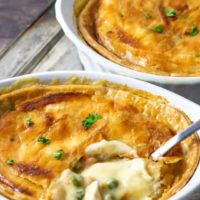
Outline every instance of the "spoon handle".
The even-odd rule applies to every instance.
[[[167,141],[164,145],[159,148],[154,152],[151,154],[150,158],[155,161],[159,159],[158,158],[164,155],[165,154],[176,145],[189,136],[195,132],[200,129],[200,120],[197,121],[189,126],[189,127],[177,134]]]

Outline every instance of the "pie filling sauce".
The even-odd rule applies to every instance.
[[[53,199],[74,199],[97,200],[123,199],[130,200],[134,199],[141,200],[145,200],[156,199],[161,196],[163,190],[160,164],[147,159],[139,158],[136,151],[128,145],[116,140],[109,141],[101,140],[102,141],[89,145],[85,150],[85,156],[76,162],[71,169],[67,169],[63,171],[57,182],[52,194]]]

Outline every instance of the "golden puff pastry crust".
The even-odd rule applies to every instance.
[[[185,128],[191,123],[188,117],[184,113],[169,105],[165,99],[146,92],[102,81],[103,82],[87,83],[79,82],[75,84],[44,85],[38,84],[14,90],[4,90],[0,96],[0,108],[1,112],[0,119],[0,193],[5,196],[12,199],[51,199],[49,187],[53,181],[55,181],[65,169],[70,168],[73,163],[84,155],[84,150],[88,145],[103,139],[110,140],[119,140],[136,149],[137,152],[140,157],[148,158],[150,154],[172,136]],[[160,199],[167,199],[183,187],[191,177],[195,170],[199,161],[199,138],[194,134],[184,141],[170,152],[168,154],[168,168],[164,169],[163,176],[165,191]],[[88,129],[83,128],[82,121],[90,114],[97,114],[102,117],[97,121]],[[61,159],[57,159],[53,156],[53,152],[58,152],[61,148],[64,152]],[[42,136],[49,139],[49,143],[38,142],[38,138]],[[12,166],[6,162],[10,159],[15,160]],[[31,119],[32,123],[27,124],[27,118]],[[173,160],[179,157],[180,161]]]
[[[138,71],[160,75],[173,76],[200,76],[200,5],[199,1],[193,0],[134,0],[125,0],[121,1],[111,0],[88,0],[81,12],[79,9],[78,22],[78,28],[82,36],[90,46],[105,57],[125,67]]]

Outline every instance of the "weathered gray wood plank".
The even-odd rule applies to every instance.
[[[0,55],[1,55],[6,52],[6,51],[12,44],[27,28],[31,26],[35,20],[39,18],[50,6],[54,1],[55,0],[22,0],[18,1],[8,0],[0,0]]]
[[[76,48],[69,39],[65,36],[63,36],[58,42],[52,49],[52,50],[47,53],[46,55],[37,66],[33,71],[34,72],[54,71],[57,70],[83,70],[81,63],[80,63]]]
[[[0,79],[28,73],[32,71],[34,67],[35,67],[51,48],[55,45],[58,40],[62,37],[63,33],[58,23],[55,18],[52,14],[50,10],[42,16],[38,21],[23,34],[5,54],[0,61]]]

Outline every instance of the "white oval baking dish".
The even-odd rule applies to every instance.
[[[107,71],[125,75],[130,77],[147,81],[159,83],[164,84],[171,84],[175,85],[180,84],[193,84],[200,83],[200,77],[178,77],[164,76],[145,73],[136,71],[119,65],[111,61],[99,54],[84,42],[84,40],[80,38],[79,34],[77,33],[77,29],[73,13],[73,4],[74,0],[57,0],[56,5],[56,17],[61,26],[65,33],[72,41],[80,51],[82,53],[80,54],[85,54],[84,56],[84,60],[83,64],[84,66],[86,62],[87,63],[86,67],[90,67],[90,69],[94,69],[93,71],[100,69],[104,70],[102,71]],[[81,59],[83,62],[83,55]],[[90,62],[91,66],[88,66]]]
[[[151,84],[141,81],[126,77],[120,75],[116,75],[105,73],[88,72],[80,71],[74,71],[70,72],[64,71],[51,72],[32,74],[8,79],[0,81],[0,88],[8,86],[18,80],[23,78],[34,77],[46,82],[50,81],[55,78],[57,78],[61,80],[65,80],[73,75],[77,75],[79,77],[86,77],[92,80],[107,80],[116,83],[125,84],[131,87],[147,91],[151,93],[165,97],[169,102],[169,104],[174,106],[178,108],[187,114],[192,121],[198,120],[200,115],[200,106],[186,99],[167,90]],[[171,200],[186,200],[191,199],[195,189],[199,189],[200,185],[200,164],[199,164],[194,174],[190,180],[185,186],[184,188],[171,198]],[[0,200],[6,199],[4,197],[0,197]],[[200,136],[200,132],[198,132],[199,138]]]

